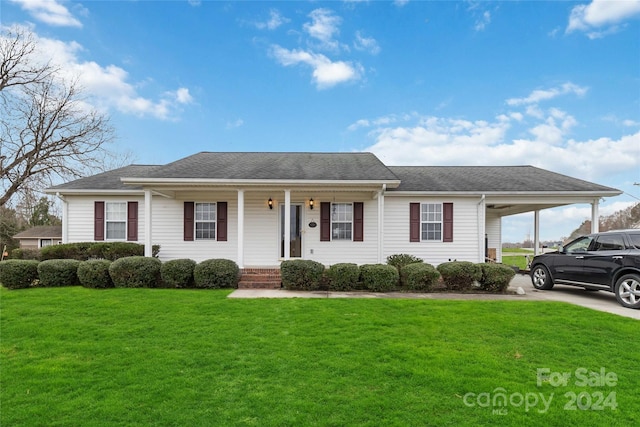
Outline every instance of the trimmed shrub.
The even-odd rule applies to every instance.
[[[120,258],[134,256],[144,256],[144,245],[132,242],[79,242],[48,246],[41,249],[41,260],[56,259],[75,259],[80,261],[84,261],[90,259],[105,259],[113,261]],[[157,257],[160,249],[160,245],[153,245],[152,252],[152,257]]]
[[[482,277],[482,271],[478,265],[467,261],[453,261],[440,264],[437,268],[441,275],[444,283],[448,290],[463,291],[470,290],[473,286],[475,281],[479,281]]]
[[[482,276],[480,280],[481,289],[486,291],[495,292],[505,292],[510,282],[515,275],[514,269],[503,264],[489,263],[482,263],[477,265],[479,265],[482,272]]]
[[[387,264],[396,267],[399,272],[401,272],[403,267],[410,264],[415,263],[423,263],[423,260],[415,256],[408,254],[395,254],[387,257]]]
[[[419,291],[431,291],[437,282],[440,276],[440,274],[436,268],[430,264],[426,263],[413,263],[404,266],[401,271],[402,283],[403,287],[408,290]]]
[[[194,283],[196,288],[207,288],[211,289],[224,288],[237,288],[240,277],[240,271],[238,266],[234,261],[226,259],[211,259],[203,261],[196,265],[193,272],[194,278]]]
[[[176,260],[171,260],[164,263],[161,268],[161,274],[163,286],[171,288],[186,288],[193,287],[194,283],[194,270],[197,264],[194,260],[188,259],[174,259]]]
[[[375,292],[385,292],[393,290],[397,288],[399,283],[399,272],[394,266],[381,264],[366,264],[361,266],[360,267],[360,280],[364,288],[367,290]]]
[[[359,273],[359,269],[357,265],[352,263],[340,263],[330,266],[325,272],[328,279],[328,288],[332,291],[350,291],[358,288]]]
[[[46,287],[78,286],[80,283],[76,272],[81,261],[69,259],[52,259],[40,262],[38,266],[38,273],[41,286]]]
[[[80,242],[76,243],[71,243],[47,246],[41,249],[41,260],[60,259],[75,259],[81,261],[87,260],[89,257],[89,248],[95,243],[89,242]]]
[[[319,288],[322,280],[323,274],[325,269],[324,265],[318,262],[310,260],[287,260],[282,262],[280,268],[282,280],[283,288],[289,290],[315,290]]]
[[[81,285],[88,288],[110,288],[115,287],[109,273],[109,268],[112,262],[108,260],[89,260],[87,261],[82,261],[78,267],[77,275]]]
[[[10,258],[13,259],[36,260],[40,261],[40,249],[30,248],[17,248],[12,250]]]
[[[138,256],[132,256],[118,259],[112,262],[109,268],[109,273],[115,287],[120,288],[145,288],[158,287],[161,279],[161,261],[157,258]]]
[[[40,263],[36,260],[26,260],[12,259],[0,262],[0,283],[5,287],[9,289],[29,288],[38,278],[38,265]]]

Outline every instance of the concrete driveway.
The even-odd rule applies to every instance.
[[[593,309],[635,319],[640,320],[640,310],[636,310],[625,308],[619,305],[613,293],[601,291],[587,291],[581,288],[561,285],[555,285],[552,291],[541,291],[534,289],[528,275],[517,274],[510,283],[509,294],[466,294],[444,293],[415,293],[393,292],[388,293],[356,292],[299,291],[291,291],[276,289],[243,289],[237,290],[230,294],[228,298],[380,298],[384,299],[393,298],[420,299],[505,300],[556,301],[565,302]],[[514,292],[520,287],[525,291],[525,295],[519,295]]]

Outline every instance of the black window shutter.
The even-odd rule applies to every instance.
[[[194,202],[184,202],[184,241],[194,241]]]
[[[105,238],[105,201],[96,201],[94,204],[94,241],[103,241]]]
[[[217,202],[217,225],[216,235],[217,241],[227,241],[227,202]]]
[[[420,223],[421,225],[420,216],[420,203],[410,203],[410,221],[409,225],[410,233],[410,242],[421,242],[421,230]]]
[[[353,205],[354,224],[353,225],[354,230],[353,241],[362,242],[364,238],[363,215],[364,216],[363,202],[354,202]]]
[[[320,202],[320,241],[331,241],[331,203],[327,202]]]

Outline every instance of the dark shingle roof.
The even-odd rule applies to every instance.
[[[78,179],[67,183],[51,187],[47,190],[52,193],[56,190],[126,190],[139,189],[141,187],[127,186],[122,183],[120,178],[125,177],[146,177],[160,166],[154,165],[131,165],[87,177]]]
[[[620,192],[615,189],[531,166],[392,166],[388,168],[401,180],[400,186],[391,191],[463,192],[590,192]]]
[[[13,237],[18,239],[37,238],[62,238],[62,228],[61,224],[56,226],[37,226],[23,231],[13,236]]]
[[[158,168],[146,177],[153,178],[179,178],[230,179],[301,180],[397,180],[396,176],[374,155],[370,153],[321,153],[227,152],[221,153],[201,152]]]

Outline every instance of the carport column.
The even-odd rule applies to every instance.
[[[145,228],[144,226],[145,234],[145,246],[144,253],[145,257],[153,257],[152,232],[152,191],[146,188],[144,192],[145,196]]]
[[[285,192],[284,220],[284,232],[283,230],[284,238],[284,260],[290,260],[290,245],[291,223],[291,212],[290,208],[291,202],[291,191],[287,189]]]
[[[592,203],[592,210],[591,229],[591,233],[598,233],[599,231],[599,199],[595,199]]]
[[[237,220],[237,263],[239,268],[244,268],[244,189],[238,189],[237,192],[238,217]]]
[[[535,209],[534,214],[534,255],[538,255],[539,253],[539,248],[540,244],[539,237],[539,217],[540,211]]]

